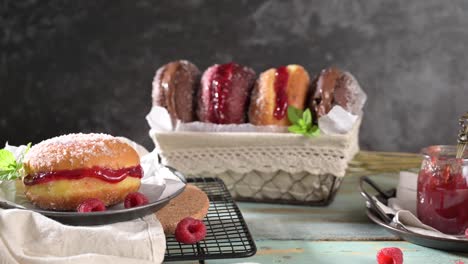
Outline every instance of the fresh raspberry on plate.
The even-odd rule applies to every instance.
[[[400,248],[394,247],[388,247],[382,249],[378,251],[377,256],[377,260],[378,264],[402,264],[403,262],[403,253]]]
[[[129,193],[125,198],[124,203],[124,207],[126,208],[130,208],[140,206],[147,204],[149,202],[147,197],[141,193],[137,192],[131,192],[133,193]]]
[[[83,202],[79,204],[77,208],[77,212],[83,213],[88,212],[105,211],[106,209],[105,205],[100,199],[94,198],[90,198],[83,201]]]
[[[189,217],[187,217],[178,223],[175,232],[175,237],[178,242],[186,244],[193,244],[200,241],[204,239],[206,235],[206,227],[202,221]]]

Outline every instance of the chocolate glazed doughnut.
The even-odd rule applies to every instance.
[[[332,67],[322,70],[318,77],[314,81],[312,87],[312,95],[309,103],[309,107],[314,113],[314,120],[315,122],[322,116],[327,114],[335,104],[344,108],[345,110],[354,114],[359,114],[366,101],[366,96],[353,75],[348,72],[344,72],[336,68]]]
[[[312,87],[312,97],[309,104],[309,108],[314,112],[314,121],[316,121],[322,116],[327,114],[331,109],[333,105],[335,87],[338,79],[341,75],[341,72],[336,68],[332,67],[327,69],[322,70],[318,77],[314,81]]]
[[[208,68],[204,73],[201,80],[201,88],[199,96],[197,114],[200,121],[221,124],[238,124],[246,122],[246,113],[249,96],[255,80],[255,72],[250,68],[232,62],[226,64],[218,65],[214,65]]]
[[[179,119],[183,122],[191,122],[196,120],[195,110],[196,102],[196,95],[199,87],[200,73],[199,69],[193,64],[185,60],[180,60],[178,61],[170,62],[157,70],[153,83],[153,90],[152,94],[153,102],[153,106],[160,106],[166,108],[173,120]]]
[[[285,126],[290,125],[287,115],[287,110],[288,106],[293,106],[299,109],[304,109],[308,89],[310,82],[310,78],[308,73],[302,66],[296,65],[288,65],[270,69],[262,73],[259,77],[254,88],[252,95],[249,112],[249,121],[255,125],[274,125]]]
[[[335,88],[334,99],[335,104],[342,106],[346,110],[354,114],[360,114],[363,107],[367,98],[365,94],[359,84],[355,78],[351,73],[347,72],[343,72],[337,81]]]

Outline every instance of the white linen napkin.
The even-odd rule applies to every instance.
[[[161,263],[164,257],[165,247],[165,236],[161,225],[154,214],[135,220],[100,226],[69,226],[59,223],[40,214],[28,210],[14,209],[4,210],[0,209],[0,263],[36,264],[51,263],[85,264],[100,263],[111,263],[116,264],[127,263]]]
[[[424,224],[417,218],[416,214],[417,181],[418,175],[415,173],[403,171],[400,174],[399,182],[397,189],[396,197],[388,199],[388,207],[373,197],[378,207],[387,214],[391,214],[394,215],[391,224],[395,227],[399,225],[412,232],[423,235],[444,238],[459,240],[466,240],[465,236],[457,236],[445,234],[439,231],[434,228]]]

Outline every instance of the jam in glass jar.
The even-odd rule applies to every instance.
[[[465,154],[463,158],[456,158],[456,154],[457,150],[456,146],[449,146],[441,145],[427,147],[422,150],[423,159],[418,178],[417,191],[417,214],[419,219],[425,224],[431,226],[444,233],[457,235],[464,234],[466,228],[468,228],[468,187],[467,183],[468,173],[468,159]]]

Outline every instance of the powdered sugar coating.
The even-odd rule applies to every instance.
[[[94,133],[88,134],[78,133],[59,136],[45,140],[33,146],[27,154],[25,158],[25,167],[27,172],[37,172],[57,170],[65,170],[97,166],[116,169],[125,167],[134,166],[139,164],[139,157],[135,150],[125,142],[110,135]]]

